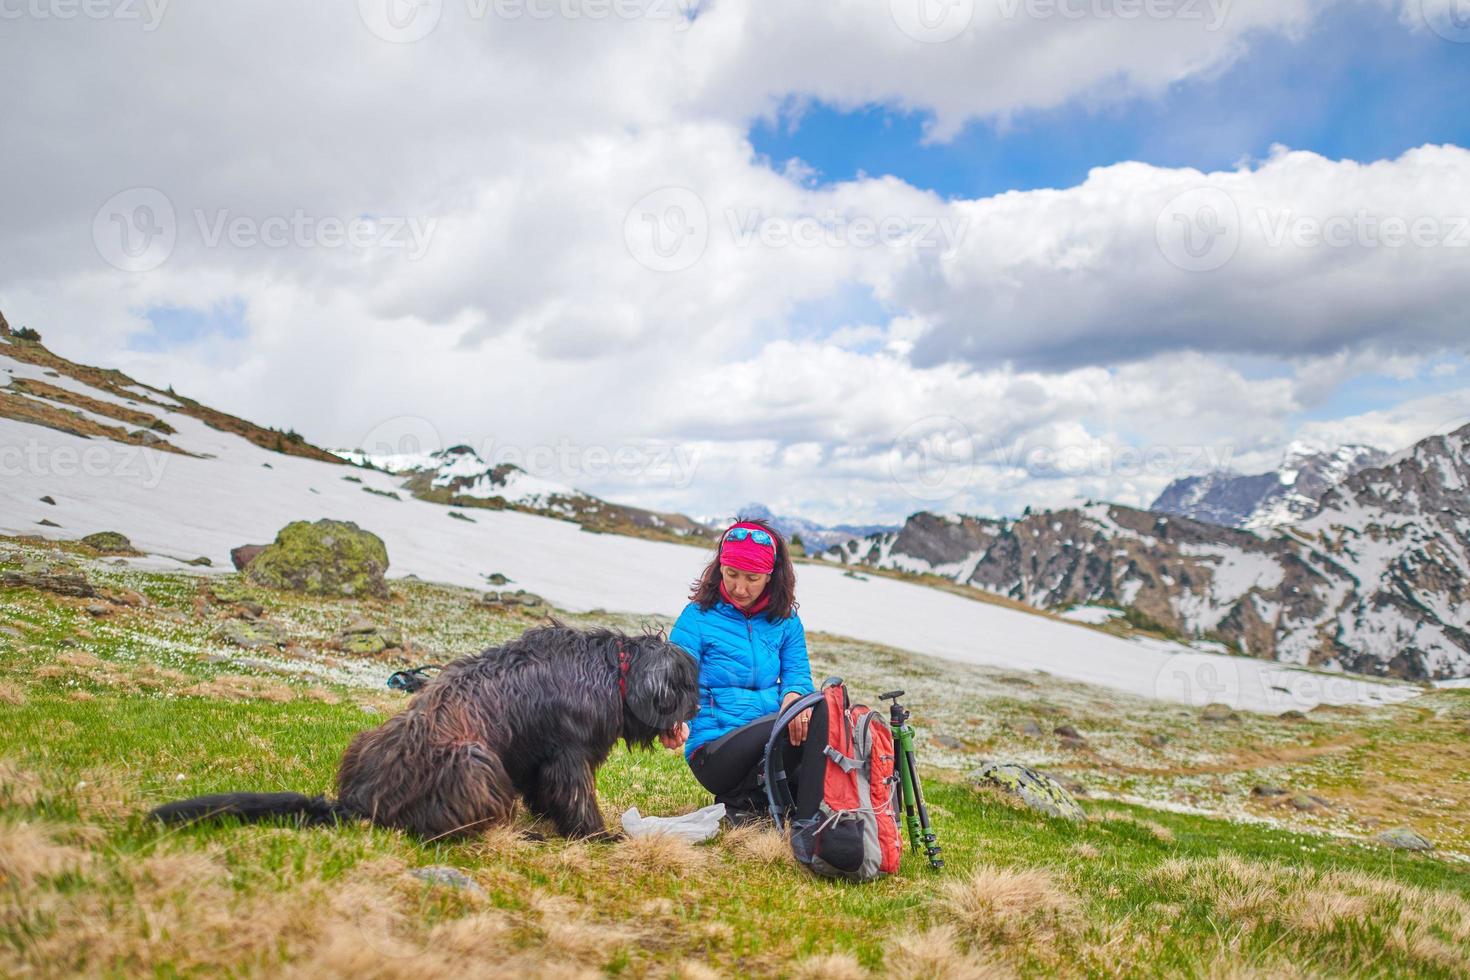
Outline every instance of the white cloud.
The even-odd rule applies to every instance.
[[[1394,348],[1408,371],[1439,349],[1464,348],[1464,329],[1444,312],[1464,308],[1467,249],[1270,248],[1248,231],[1232,261],[1209,273],[1169,266],[1155,238],[1160,213],[1173,195],[1201,184],[1221,187],[1247,215],[1258,206],[1321,216],[1360,207],[1396,214],[1441,214],[1470,198],[1467,151],[1433,146],[1367,166],[1283,151],[1252,169],[1213,175],[1127,163],[1095,170],[1082,186],[952,202],[888,177],[815,188],[799,163],[777,174],[756,160],[744,135],[751,118],[815,98],[848,107],[875,101],[934,113],[934,139],[977,117],[1000,119],[1029,108],[1148,95],[1232,64],[1255,33],[1297,33],[1320,11],[1310,0],[1235,1],[1222,19],[1066,17],[1034,3],[981,3],[953,40],[928,44],[903,31],[902,3],[704,4],[693,24],[666,17],[475,17],[469,0],[445,0],[439,25],[419,43],[385,44],[360,22],[354,4],[168,5],[156,30],[104,18],[7,20],[0,60],[25,94],[0,101],[0,127],[8,136],[0,263],[0,307],[70,356],[123,368],[268,425],[292,426],[318,442],[350,446],[398,418],[425,417],[450,441],[510,447],[684,447],[699,457],[693,485],[647,470],[565,481],[648,505],[715,513],[746,499],[766,499],[833,520],[900,516],[923,505],[994,512],[1094,495],[1144,502],[1169,476],[1117,457],[1119,448],[1227,447],[1247,460],[1279,450],[1297,413]],[[123,273],[104,262],[92,233],[102,202],[134,186],[166,195],[178,238],[168,259],[149,273]],[[894,478],[895,441],[930,416],[958,418],[978,439],[973,480],[949,501],[917,497]],[[292,233],[281,247],[210,242],[212,230],[237,220],[256,232],[299,217],[312,227],[367,218],[425,229],[422,249],[334,246]],[[209,307],[239,298],[248,334],[146,353],[126,349],[151,306]],[[792,310],[855,293],[872,294],[887,312],[829,325],[825,341],[794,339]],[[1288,377],[1251,379],[1199,350],[1294,355]],[[635,203],[667,188],[686,189],[684,209],[633,213]],[[677,247],[650,269],[636,235],[655,232]],[[686,255],[675,216],[699,225],[704,247]]]

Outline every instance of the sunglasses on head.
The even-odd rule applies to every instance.
[[[770,547],[775,547],[770,535],[763,530],[738,527],[729,530],[724,536],[725,540],[740,541],[749,538],[758,544]]]

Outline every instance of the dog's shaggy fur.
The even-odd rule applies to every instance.
[[[597,837],[607,833],[595,794],[594,774],[621,736],[628,744],[649,747],[657,736],[692,718],[697,708],[697,665],[691,656],[656,632],[635,637],[606,629],[581,631],[553,621],[553,625],[532,629],[510,643],[452,663],[422,689],[403,712],[354,738],[339,764],[336,801],[287,793],[240,793],[198,797],[161,806],[151,813],[163,821],[182,822],[223,815],[251,821],[286,814],[311,824],[361,816],[381,826],[401,828],[428,839],[469,835],[512,819],[518,795],[534,814],[551,819],[558,833],[570,837]],[[626,699],[620,691],[620,647],[627,657]]]

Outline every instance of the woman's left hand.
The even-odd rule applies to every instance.
[[[790,724],[788,728],[788,737],[793,745],[799,745],[803,743],[807,735],[812,712],[810,708],[798,715]],[[795,692],[789,692],[783,700],[782,709],[801,696]]]
[[[658,737],[662,745],[669,749],[678,749],[686,743],[689,733],[689,725],[682,722],[667,732],[661,733]]]

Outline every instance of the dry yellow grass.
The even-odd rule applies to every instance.
[[[1222,916],[1246,926],[1274,923],[1287,927],[1292,935],[1309,939],[1330,937],[1349,951],[1363,925],[1370,923],[1393,924],[1388,933],[1388,946],[1428,968],[1453,971],[1463,970],[1466,948],[1470,948],[1470,902],[1456,894],[1406,885],[1356,871],[1316,871],[1248,860],[1229,854],[1207,859],[1165,861],[1148,876],[1156,882],[1184,888],[1193,898],[1210,903]]]
[[[709,861],[709,852],[669,834],[656,833],[648,836],[629,838],[621,842],[613,853],[612,860],[620,866],[638,873],[658,876],[683,875],[703,869]]]
[[[83,869],[91,861],[91,855],[79,848],[56,842],[57,829],[29,822],[0,825],[0,885],[22,891],[34,888],[40,881]]]
[[[725,849],[744,858],[767,864],[778,864],[794,861],[787,837],[772,827],[764,826],[745,826],[726,832],[720,841]]]
[[[981,864],[964,879],[947,883],[941,891],[938,907],[940,914],[954,925],[962,940],[1009,945],[1031,941],[1054,934],[1068,925],[1079,903],[1049,873],[1041,869],[1015,870]]]
[[[797,964],[792,975],[797,980],[868,980],[869,974],[853,956],[843,953],[834,953],[806,959]]]
[[[208,681],[198,683],[183,689],[180,693],[187,696],[208,697],[239,701],[254,700],[285,702],[293,700],[295,695],[292,689],[285,685],[261,678],[245,675],[221,675]]]
[[[990,959],[981,952],[963,950],[954,929],[948,926],[940,926],[921,933],[906,934],[897,940],[886,960],[882,974],[885,980],[994,980],[1016,976],[1013,970]]]
[[[9,807],[30,807],[35,805],[41,797],[43,784],[39,776],[8,761],[0,761],[0,804]]]

